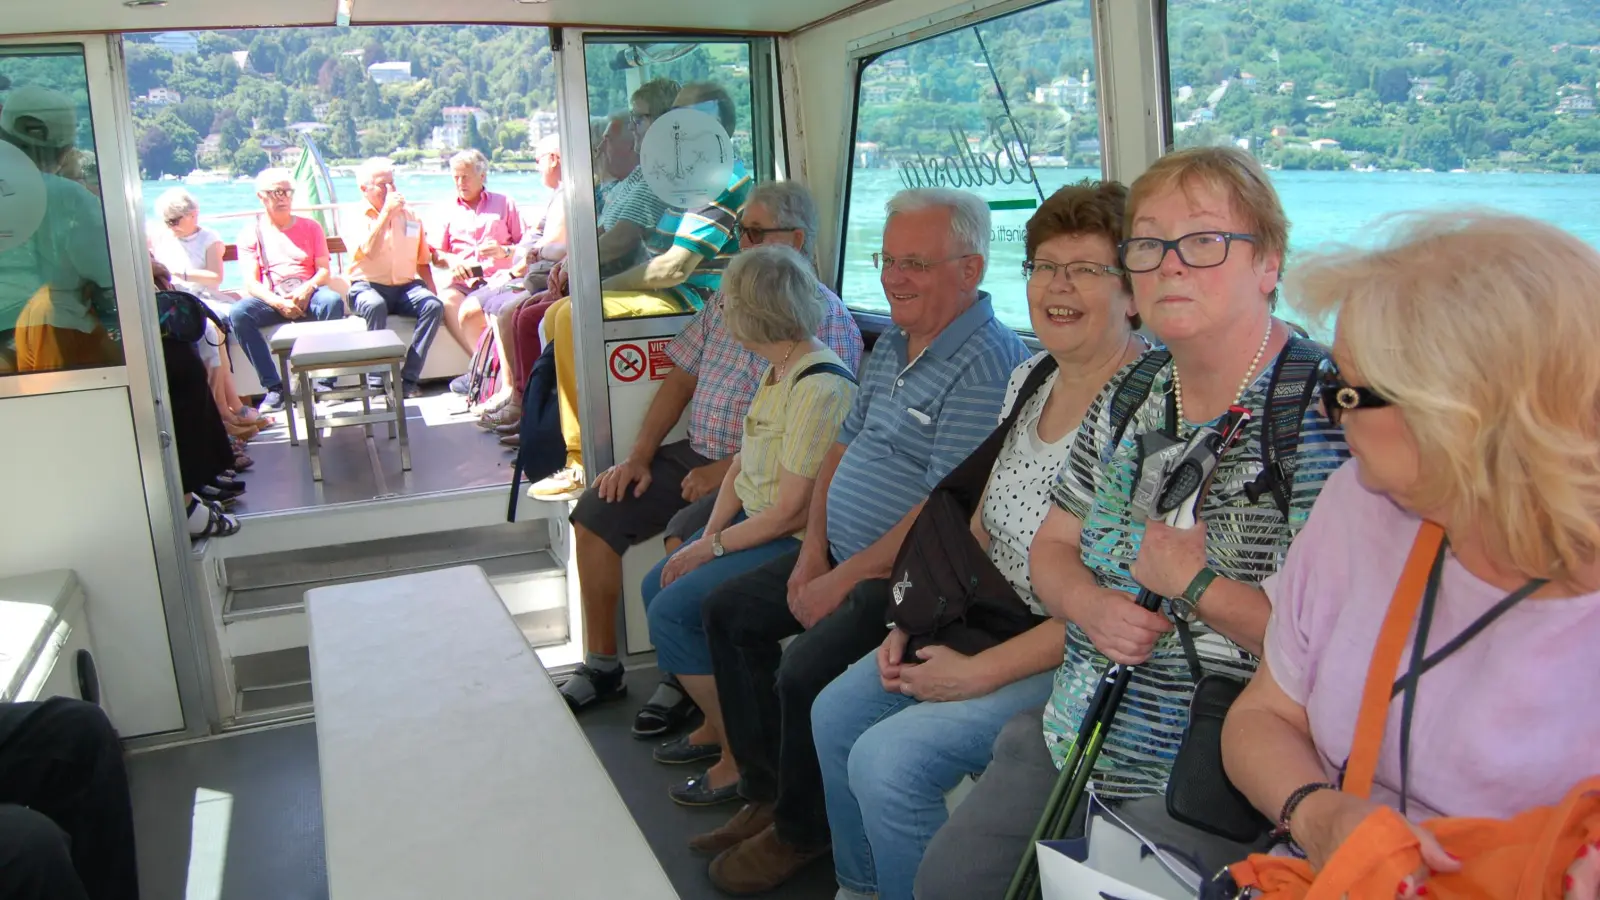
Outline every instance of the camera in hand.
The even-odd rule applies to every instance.
[[[482,265],[473,265],[467,268],[471,279],[468,282],[468,287],[475,290],[486,285],[486,280],[484,276],[484,270]]]

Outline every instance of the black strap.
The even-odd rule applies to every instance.
[[[1302,420],[1316,390],[1318,365],[1328,354],[1326,347],[1306,338],[1292,335],[1277,358],[1269,384],[1260,434],[1263,470],[1245,490],[1253,503],[1269,490],[1286,522],[1290,518],[1293,480]]]
[[[1135,411],[1145,402],[1152,389],[1155,377],[1171,360],[1171,353],[1164,349],[1147,351],[1117,387],[1111,399],[1110,420],[1112,431],[1109,443],[1102,448],[1104,453],[1112,453],[1118,447]]]
[[[824,361],[809,366],[797,374],[794,379],[795,383],[817,374],[834,374],[846,379],[853,384],[859,384],[855,374],[846,367],[836,363]]]
[[[1400,814],[1406,815],[1409,790],[1410,735],[1419,682],[1422,675],[1462,647],[1508,611],[1547,583],[1546,579],[1532,579],[1499,601],[1431,655],[1425,654],[1448,548],[1447,541],[1442,543],[1433,563],[1422,598],[1409,669],[1396,680],[1390,695],[1402,694],[1400,746],[1401,778],[1399,805]]]
[[[940,481],[935,490],[944,490],[952,494],[970,515],[987,483],[1007,437],[1020,419],[1023,409],[1057,367],[1057,362],[1052,355],[1043,355],[1022,384],[1007,416],[986,439]]]

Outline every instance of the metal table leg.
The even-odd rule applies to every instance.
[[[398,437],[400,442],[403,471],[410,471],[412,467],[409,446],[406,415],[401,378],[401,362],[391,363],[388,378],[388,387],[391,393],[391,407],[396,416],[394,424],[398,429]]]
[[[311,395],[311,379],[308,370],[302,370],[298,373],[300,389],[304,392],[303,397],[310,398],[308,402],[303,402],[301,407],[305,410],[307,441],[312,470],[313,480],[318,482],[322,481],[322,475],[319,452],[320,448],[320,438],[317,428],[315,406],[315,402]]]
[[[294,383],[291,379],[289,368],[289,351],[275,353],[279,366],[282,403],[290,439],[291,448],[299,445],[296,430],[294,400]]]

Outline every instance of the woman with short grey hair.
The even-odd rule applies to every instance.
[[[168,269],[174,289],[194,295],[227,322],[233,301],[220,290],[224,275],[224,242],[217,233],[199,225],[199,206],[192,194],[182,188],[172,188],[157,197],[155,208],[163,227],[151,228],[148,247],[154,258]],[[232,436],[247,439],[271,421],[261,417],[255,409],[245,406],[237,393],[227,356],[226,335],[208,321],[205,334],[195,346],[207,370],[213,396],[227,430]]]
[[[651,570],[641,585],[661,669],[674,674],[707,718],[701,734],[711,734],[723,757],[714,770],[672,790],[673,799],[685,805],[709,805],[733,798],[738,781],[736,765],[724,743],[720,709],[699,605],[716,585],[797,548],[807,518],[813,482],[856,397],[855,374],[816,335],[825,313],[824,295],[807,259],[791,247],[775,244],[748,248],[734,258],[723,277],[724,313],[729,331],[740,344],[769,363],[746,414],[740,451],[732,458],[707,525]]]

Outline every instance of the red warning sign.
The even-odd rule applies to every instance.
[[[655,381],[662,381],[674,370],[675,366],[668,354],[667,349],[671,339],[648,340],[650,380]]]
[[[609,367],[611,375],[622,382],[629,383],[639,380],[646,372],[646,360],[644,352],[637,344],[623,343],[614,347],[609,356]]]

